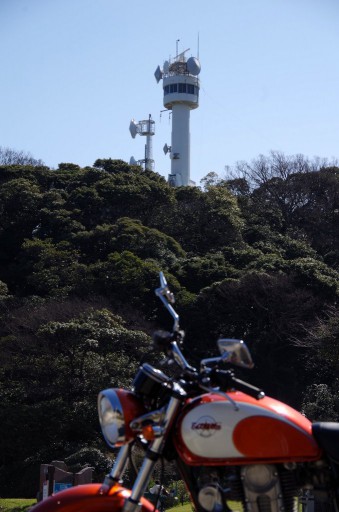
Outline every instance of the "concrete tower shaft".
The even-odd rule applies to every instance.
[[[172,106],[172,122],[171,145],[171,175],[175,177],[175,186],[185,186],[190,184],[190,107],[186,104],[182,104],[174,103]]]

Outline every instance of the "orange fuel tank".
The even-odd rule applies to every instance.
[[[317,460],[321,455],[321,451],[312,435],[312,426],[310,421],[297,411],[283,403],[268,397],[258,400],[240,392],[232,392],[228,394],[231,400],[218,394],[209,393],[188,401],[179,418],[173,440],[180,457],[187,465],[228,465],[271,462],[280,462]]]

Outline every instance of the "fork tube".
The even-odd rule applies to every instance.
[[[121,447],[119,451],[114,464],[109,474],[105,478],[103,483],[102,490],[109,488],[120,481],[126,469],[129,455],[129,443]]]
[[[126,467],[129,454],[129,444],[123,445],[120,449],[115,462],[109,474],[109,477],[116,481],[119,481],[123,475]]]
[[[175,418],[180,405],[182,401],[182,399],[172,397],[167,408],[163,424],[164,434],[160,437],[155,439],[147,450],[145,458],[133,486],[131,496],[126,500],[123,511],[126,512],[133,512],[138,507],[140,499],[146,490],[153,470],[156,463],[162,453],[166,437]]]

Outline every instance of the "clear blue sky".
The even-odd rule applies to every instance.
[[[270,150],[278,150],[290,155],[300,153],[310,157],[339,158],[339,0],[211,0],[207,2],[188,0],[147,0],[0,0],[0,145],[29,152],[55,169],[60,162],[73,162],[82,166],[91,165],[98,158],[119,158],[128,162],[132,155],[137,159],[143,158],[145,139],[140,136],[133,140],[128,130],[131,117],[141,121],[151,114],[156,123],[156,134],[153,139],[154,158],[157,172],[167,177],[171,162],[162,149],[165,143],[171,143],[171,128],[168,115],[159,113],[163,108],[162,82],[156,83],[154,73],[157,66],[176,53],[176,40],[180,38],[179,51],[191,48],[187,55],[197,55],[199,33],[201,70],[200,108],[191,113],[191,178],[197,182],[211,170],[223,176],[225,165],[233,166],[237,160],[249,161],[261,154],[268,155]]]

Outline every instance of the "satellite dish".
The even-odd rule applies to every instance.
[[[131,134],[132,138],[136,138],[135,137],[138,132],[138,128],[137,124],[133,118],[130,123],[129,130]]]
[[[164,74],[168,74],[169,72],[169,62],[166,60],[164,63],[163,68],[163,72]]]
[[[137,165],[137,162],[133,156],[130,158],[129,164],[132,165]]]
[[[157,67],[155,72],[154,75],[157,81],[158,84],[161,79],[162,79],[163,75],[162,69],[161,71],[159,64],[158,67]]]
[[[194,57],[190,57],[187,61],[187,69],[190,74],[195,76],[199,75],[200,71],[201,71],[201,67],[200,63],[198,59]]]
[[[166,155],[167,153],[171,151],[171,147],[167,145],[167,144],[166,142],[163,148],[164,154]]]

